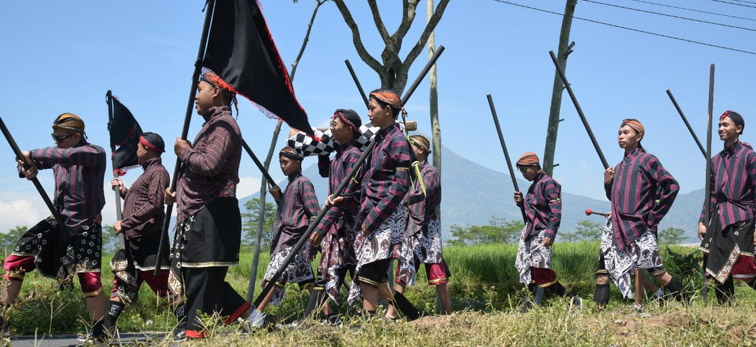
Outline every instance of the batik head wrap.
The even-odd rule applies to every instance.
[[[406,118],[407,113],[405,109],[402,105],[401,100],[398,94],[392,90],[388,89],[379,89],[371,92],[370,97],[382,102],[390,106],[394,112],[394,118],[398,117],[399,110]]]
[[[221,90],[221,92],[225,97],[227,101],[235,107],[238,117],[238,103],[236,98],[236,94],[232,87],[220,78],[215,72],[211,70],[206,68],[202,68],[202,73],[200,77],[200,81],[203,81]]]
[[[636,133],[640,135],[640,139],[642,140],[644,136],[645,132],[644,126],[637,120],[635,119],[624,119],[621,124],[620,128],[624,126],[628,126],[636,132]]]
[[[742,116],[738,113],[734,111],[728,110],[727,109],[720,117],[720,122],[723,118],[728,117],[732,120],[735,125],[739,125],[743,128],[740,133],[741,134],[743,133],[744,127],[744,120]]]
[[[282,148],[280,152],[279,153],[279,157],[283,156],[287,158],[301,162],[303,160],[303,156],[299,155],[293,148],[287,146],[287,147]]]
[[[540,165],[539,159],[537,155],[533,152],[526,152],[521,155],[516,163],[517,167],[525,166],[529,166]]]
[[[145,132],[140,136],[139,140],[140,144],[144,145],[149,149],[157,153],[161,153],[165,152],[165,145],[163,140],[161,136],[155,133],[149,132]]]
[[[83,134],[85,133],[85,125],[82,119],[76,115],[71,113],[63,113],[56,118],[52,126],[53,129],[62,129],[72,131]]]
[[[412,135],[410,138],[412,144],[417,146],[422,149],[427,153],[429,154],[431,153],[429,140],[424,136],[420,135]]]

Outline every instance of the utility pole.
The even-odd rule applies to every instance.
[[[547,132],[545,150],[543,160],[543,169],[548,175],[553,176],[554,159],[558,128],[560,120],[560,113],[561,103],[564,86],[557,72],[555,73]],[[575,42],[569,43],[569,36],[574,12],[576,6],[577,0],[566,0],[566,4],[564,12],[560,35],[557,57],[561,67],[566,70],[567,57],[571,52]]]

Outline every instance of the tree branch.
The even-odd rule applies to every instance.
[[[386,44],[389,45],[391,38],[382,20],[375,0],[367,0],[372,13],[374,22],[379,33]]]
[[[317,0],[317,3],[310,20],[308,26],[302,45],[298,54],[296,58],[292,64],[290,74],[290,80],[293,80],[298,64],[305,50],[309,40],[310,33],[319,8],[327,0]]]
[[[363,61],[374,70],[380,74],[383,69],[382,65],[368,53],[361,40],[358,27],[343,0],[333,0],[343,17],[346,23],[352,32],[353,42],[358,54]]]
[[[434,31],[435,27],[440,20],[442,16],[445,9],[449,2],[449,0],[441,0],[436,9],[433,15],[428,22],[420,38],[412,49],[408,54],[403,64],[404,68],[408,70],[414,61],[418,56],[426,44],[430,34]]]
[[[392,40],[400,49],[402,44],[403,39],[407,33],[411,26],[414,20],[416,12],[416,8],[420,0],[404,0],[403,3],[403,15],[402,20],[396,32],[391,37]]]

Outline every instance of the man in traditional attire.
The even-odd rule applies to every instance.
[[[58,279],[60,287],[72,288],[72,275],[77,274],[86,299],[89,315],[93,325],[90,339],[104,340],[103,319],[106,301],[101,282],[101,211],[105,203],[103,185],[107,157],[104,148],[86,142],[85,124],[82,119],[72,113],[63,113],[54,120],[52,137],[57,146],[22,152],[28,168],[24,169],[23,162],[19,160],[19,175],[30,179],[37,176],[37,169],[53,169],[55,180],[55,194],[53,202],[61,219],[57,221],[49,217],[26,231],[4,263],[4,278],[6,282],[0,300],[3,306],[13,305],[20,291],[25,274],[37,268],[42,275]]]
[[[171,252],[171,267],[168,284],[174,296],[186,295],[186,337],[191,338],[203,338],[207,335],[197,313],[212,314],[218,311],[227,325],[241,318],[252,318],[253,308],[224,280],[230,266],[238,265],[241,239],[241,216],[236,195],[236,188],[239,181],[238,172],[241,158],[242,138],[237,122],[232,116],[230,106],[235,98],[234,94],[221,87],[222,82],[214,72],[207,70],[202,74],[195,97],[197,113],[206,120],[192,144],[179,138],[175,141],[174,150],[183,167],[178,178],[178,187],[175,193],[166,188],[165,203],[178,202],[177,225]]]
[[[561,185],[541,169],[539,159],[534,152],[525,152],[518,160],[516,164],[523,176],[532,183],[525,196],[520,192],[514,192],[515,203],[519,206],[524,206],[526,221],[520,240],[515,265],[520,274],[520,282],[527,285],[535,300],[535,304],[541,304],[542,300],[552,295],[565,296],[566,290],[558,280],[556,274],[551,268],[551,259],[552,247],[561,222]]]
[[[754,214],[756,194],[756,154],[750,145],[739,141],[739,136],[743,133],[744,119],[738,112],[726,111],[720,116],[718,131],[720,138],[724,143],[724,149],[711,159],[711,183],[710,212],[711,217],[708,227],[705,223],[707,212],[704,204],[698,226],[698,234],[703,252],[707,275],[716,281],[716,293],[719,303],[733,304],[734,285],[733,279],[739,279],[748,283],[751,287],[756,288],[756,265],[754,265]]]
[[[162,266],[156,278],[154,274],[165,213],[164,208],[164,192],[170,184],[170,175],[162,164],[161,156],[165,147],[162,137],[156,133],[146,132],[140,136],[136,151],[138,162],[144,171],[128,189],[120,178],[112,179],[111,186],[118,189],[124,201],[123,219],[115,222],[114,228],[116,233],[123,233],[127,242],[126,247],[127,256],[122,262],[127,264],[113,264],[115,274],[113,287],[105,320],[105,329],[113,329],[126,304],[136,302],[139,289],[145,281],[159,297],[168,297],[178,321],[178,325],[173,333],[173,338],[178,340],[184,337],[186,323],[185,318],[185,308],[181,296],[171,296],[168,287],[169,269],[170,265],[167,253],[160,255],[163,257]],[[168,240],[165,239],[164,249],[169,249]]]
[[[635,119],[624,119],[618,132],[618,145],[626,151],[623,160],[614,168],[607,168],[604,175],[605,194],[611,201],[611,216],[602,234],[594,300],[599,307],[605,307],[609,301],[609,278],[615,283],[624,297],[628,298],[633,297],[630,278],[635,269],[644,269],[660,283],[667,293],[679,300],[683,300],[683,288],[681,283],[667,272],[663,264],[657,241],[657,226],[672,206],[679,189],[678,183],[653,154],[647,153],[641,144],[645,131],[643,125]]]
[[[408,284],[414,287],[418,268],[421,264],[425,265],[427,280],[429,285],[435,286],[444,314],[451,314],[452,310],[447,284],[451,275],[443,259],[440,221],[437,214],[440,208],[441,200],[441,181],[440,174],[436,168],[428,163],[427,159],[431,152],[429,139],[421,135],[414,135],[409,139],[417,161],[412,166],[418,173],[405,199],[406,207],[406,229],[402,245],[402,253],[396,270],[395,291],[402,294]],[[394,317],[395,312],[392,304],[385,315],[390,318]]]
[[[334,313],[328,302],[322,303],[324,294],[337,305],[340,301],[340,290],[348,271],[354,281],[356,261],[354,242],[359,229],[358,219],[360,202],[359,197],[360,184],[357,178],[351,180],[339,196],[333,196],[334,192],[357,162],[361,154],[353,142],[360,134],[359,128],[362,124],[360,117],[353,109],[337,109],[332,117],[330,129],[334,140],[337,144],[336,153],[332,161],[328,155],[318,155],[320,176],[329,177],[329,195],[327,203],[331,207],[310,236],[310,245],[315,248],[322,243],[321,256],[316,283],[305,313],[305,317],[309,316],[313,310],[322,306],[326,321],[337,325],[340,321]]]
[[[301,238],[311,222],[319,212],[319,206],[314,188],[309,179],[302,175],[301,168],[302,157],[293,149],[285,146],[279,153],[280,168],[288,178],[288,184],[282,195],[278,187],[271,189],[271,193],[278,205],[277,214],[275,224],[276,233],[271,241],[270,260],[263,279],[262,287],[266,286],[276,272],[283,266],[285,258],[293,251],[293,247]],[[310,262],[311,250],[307,247],[302,247],[287,266],[281,277],[277,280],[273,289],[269,291],[256,310],[261,313],[268,304],[276,305],[281,303],[284,297],[286,283],[297,283],[301,289],[306,289],[312,293],[314,282],[314,274]]]
[[[411,162],[409,142],[395,121],[400,112],[406,113],[397,94],[393,90],[381,89],[370,93],[369,109],[368,114],[372,124],[380,128],[362,178],[360,218],[362,233],[357,236],[355,243],[358,262],[356,268],[357,278],[352,283],[348,300],[350,304],[362,295],[364,315],[374,317],[380,296],[390,302],[394,300],[400,310],[410,319],[416,319],[419,315],[415,307],[400,293],[392,294],[387,282],[391,259],[399,259],[401,243],[405,229],[405,223],[403,201],[409,189],[409,170]]]

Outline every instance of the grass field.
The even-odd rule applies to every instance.
[[[353,323],[363,327],[358,331],[333,329],[315,324],[311,327],[291,331],[261,332],[251,336],[238,334],[235,327],[217,327],[209,320],[210,329],[222,340],[234,345],[253,337],[259,343],[280,345],[298,342],[321,343],[328,345],[359,344],[422,345],[442,343],[453,345],[508,344],[601,344],[605,345],[648,344],[681,345],[718,343],[749,344],[756,333],[756,321],[751,313],[756,307],[756,291],[742,285],[737,286],[739,308],[724,308],[710,304],[705,306],[699,298],[691,307],[675,303],[662,307],[652,301],[645,305],[650,318],[635,315],[629,302],[621,299],[616,288],[612,288],[612,302],[606,311],[597,313],[591,301],[598,248],[598,242],[556,243],[553,258],[553,268],[569,291],[586,299],[583,311],[569,310],[567,300],[552,300],[545,306],[525,314],[517,313],[524,290],[517,282],[518,275],[514,266],[516,245],[487,245],[444,248],[445,258],[453,275],[449,284],[455,314],[451,316],[436,316],[435,290],[424,283],[424,269],[418,275],[418,286],[407,290],[407,297],[427,316],[418,321],[409,323],[397,323],[381,320],[357,322],[357,307],[340,307],[338,312],[346,312]],[[58,291],[54,281],[42,278],[35,273],[28,275],[19,299],[23,304],[13,308],[10,320],[14,334],[31,334],[84,332],[86,325],[86,312],[83,296],[78,289],[70,292]],[[120,331],[149,331],[170,330],[175,324],[175,319],[164,301],[158,300],[146,285],[141,291],[138,304],[129,306],[118,322]],[[692,248],[672,247],[677,256],[664,252],[665,263],[672,273],[682,278],[696,294],[701,281],[691,261],[683,256],[694,252]],[[290,285],[283,305],[266,310],[282,321],[293,321],[303,312],[308,295]],[[243,249],[240,265],[230,270],[227,279],[240,294],[245,295],[252,261],[252,251]],[[260,279],[267,265],[267,254],[263,254],[258,269],[258,294]],[[107,267],[102,273],[106,291],[111,288],[112,275]],[[213,339],[205,342],[215,344],[219,342]]]

